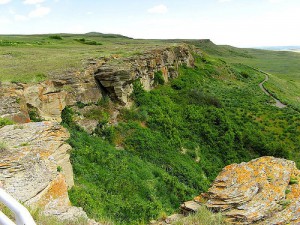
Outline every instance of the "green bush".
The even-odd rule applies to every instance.
[[[84,38],[80,38],[78,39],[74,39],[74,40],[83,44],[92,45],[104,45],[101,43],[96,41],[90,40]]]
[[[59,35],[53,35],[49,36],[49,39],[62,40],[63,38]]]
[[[165,83],[165,82],[162,71],[158,71],[154,73],[154,84],[159,85],[157,84],[162,85]]]
[[[1,128],[7,125],[12,125],[13,123],[14,122],[9,119],[5,118],[0,118],[0,128]]]
[[[28,112],[30,119],[32,122],[41,122],[42,120],[39,115],[37,109],[32,107],[29,107]]]

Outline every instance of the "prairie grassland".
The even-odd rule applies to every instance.
[[[142,52],[161,45],[167,46],[167,44],[157,40],[148,41],[142,40],[135,40],[116,35],[104,36],[106,35],[74,35],[63,34],[59,35],[39,35],[17,36],[0,36],[0,81],[38,82],[54,75],[57,75],[71,71],[83,69],[89,59],[93,59],[101,57],[116,56],[129,56],[139,54]]]

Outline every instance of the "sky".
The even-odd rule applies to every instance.
[[[241,47],[278,46],[300,45],[300,0],[93,0],[0,0],[0,34],[31,34],[54,33],[80,33],[95,32],[120,34],[135,38],[158,39],[210,39],[217,44],[225,44]]]

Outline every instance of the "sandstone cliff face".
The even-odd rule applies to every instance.
[[[1,154],[0,163],[0,182],[4,185],[4,189],[10,193],[14,197],[20,201],[34,208],[37,207],[44,209],[45,214],[56,215],[63,219],[71,219],[76,216],[81,217],[86,217],[85,213],[80,209],[71,206],[68,196],[67,189],[73,185],[73,174],[68,152],[72,148],[64,142],[69,138],[69,133],[62,127],[56,123],[50,122],[39,122],[37,123],[28,123],[20,125],[14,125],[6,126],[0,129]]]
[[[146,53],[142,56],[138,56],[125,59],[118,59],[110,61],[99,68],[95,73],[95,77],[112,98],[123,105],[129,104],[129,97],[133,90],[133,86],[132,83],[139,78],[145,90],[151,90],[154,86],[154,74],[158,71],[162,71],[165,82],[167,82],[169,78],[174,78],[178,76],[178,65],[186,65],[190,67],[194,66],[194,59],[188,46],[183,45],[170,48],[157,49]]]
[[[6,83],[0,84],[0,117],[6,117],[18,123],[26,123],[30,121],[29,115],[33,112],[39,119],[43,120],[61,122],[61,113],[65,106],[71,106],[79,102],[87,104],[97,103],[102,97],[101,91],[96,83],[93,75],[96,69],[103,64],[104,60],[99,59],[96,63],[90,65],[82,72],[76,72],[63,74],[58,77],[54,77],[50,80],[34,84],[30,84],[16,83],[18,84]]]
[[[197,202],[206,200],[205,206],[215,211],[221,211],[227,217],[229,222],[233,224],[300,224],[300,187],[298,183],[300,180],[300,172],[296,167],[294,162],[288,160],[271,157],[263,157],[251,161],[247,163],[235,164],[225,167],[215,180],[211,188],[205,193],[195,199]]]

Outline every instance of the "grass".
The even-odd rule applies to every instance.
[[[116,35],[104,35],[92,33],[91,34],[81,35],[62,34],[46,35],[9,36],[5,35],[0,35],[0,63],[1,67],[0,76],[0,81],[31,82],[38,82],[45,79],[60,76],[65,73],[82,70],[86,66],[89,59],[96,59],[101,57],[120,56],[129,56],[134,55],[142,50],[147,50],[155,48],[162,45],[167,46],[161,41],[154,41],[134,40],[124,37]],[[40,73],[44,76],[40,79]]]
[[[0,118],[0,128],[1,128],[7,125],[12,125],[13,123],[14,122],[9,119],[5,118]]]
[[[213,213],[204,206],[203,206],[199,208],[199,210],[194,214],[192,214],[187,217],[183,218],[178,221],[173,222],[172,225],[229,225],[229,223],[225,222],[224,217],[220,214],[222,213],[216,213],[218,214]]]
[[[300,66],[299,62],[300,58],[300,53],[284,51],[271,51],[255,49],[240,49],[229,46],[218,46],[209,41],[203,42],[199,42],[193,41],[189,43],[194,44],[210,54],[220,58],[230,63],[241,63],[258,68],[262,70],[271,74],[270,79],[265,85],[266,87],[273,95],[278,97],[282,101],[289,104],[296,109],[300,111]]]

